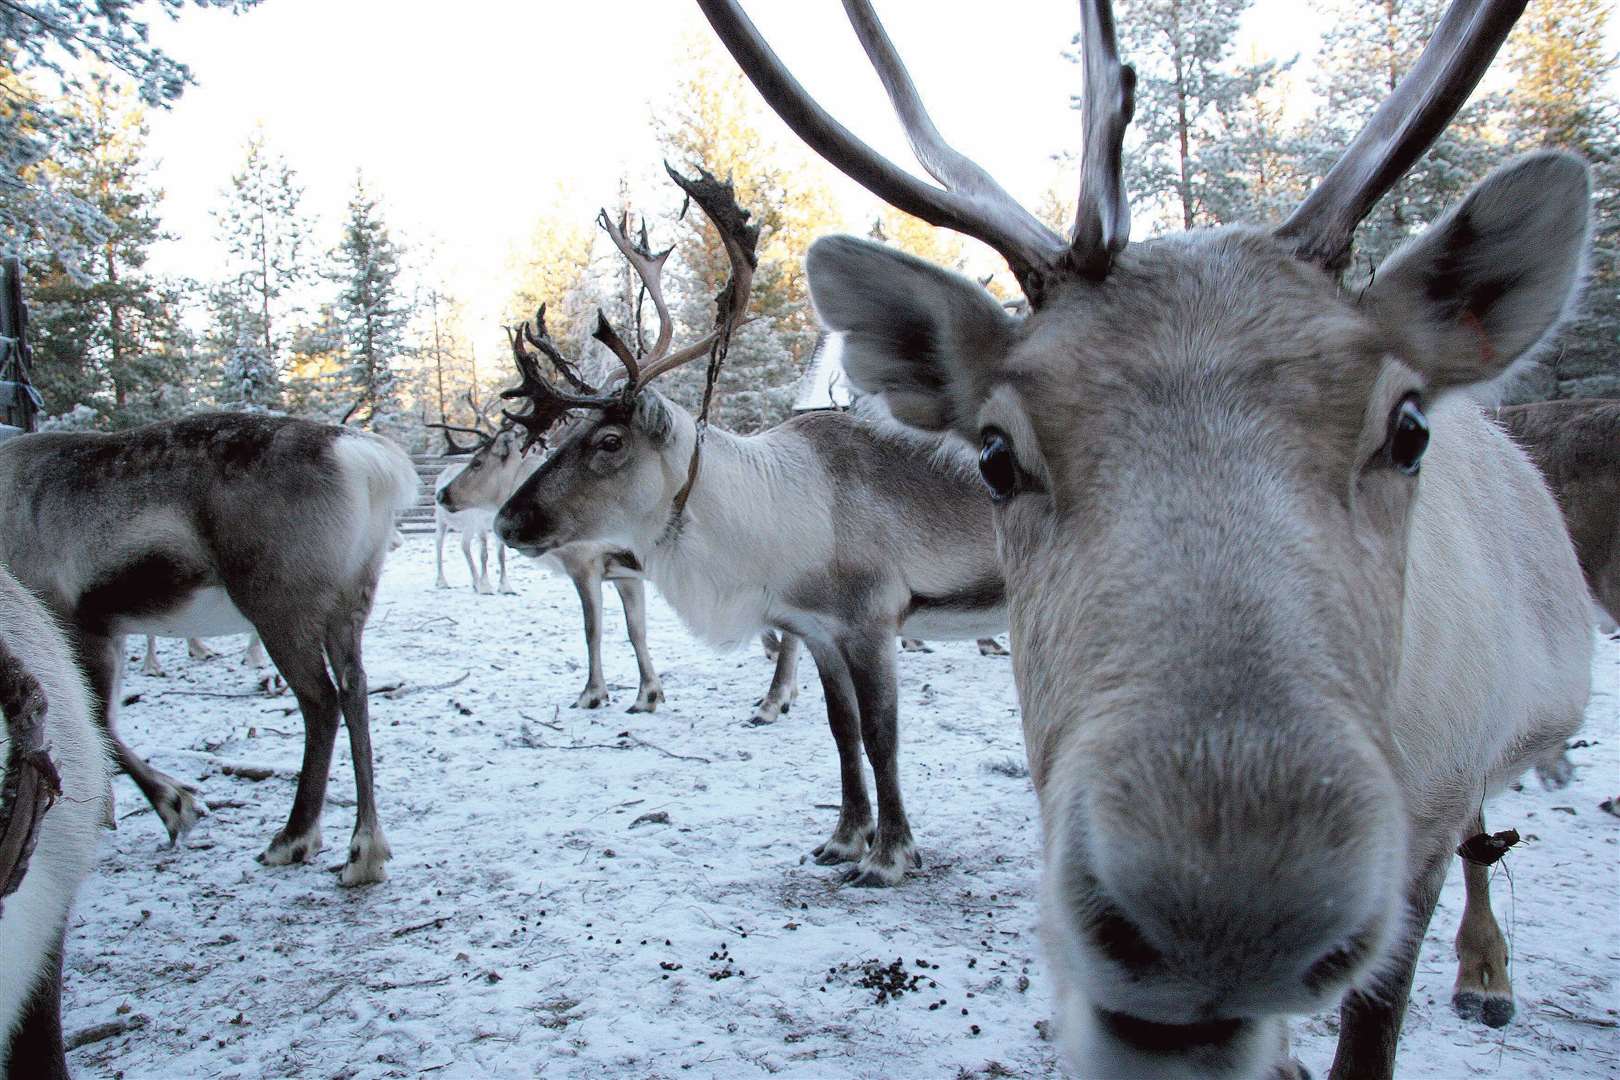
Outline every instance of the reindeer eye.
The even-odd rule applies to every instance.
[[[611,453],[616,452],[622,449],[623,443],[621,436],[615,433],[608,433],[601,437],[597,444],[598,449]]]
[[[1391,415],[1385,450],[1389,464],[1404,475],[1413,476],[1419,472],[1422,458],[1429,441],[1429,425],[1421,406],[1420,397],[1415,393],[1408,393],[1397,405]]]
[[[1019,470],[1010,442],[1004,433],[991,427],[983,432],[979,462],[981,476],[995,502],[1004,502],[1019,492]]]

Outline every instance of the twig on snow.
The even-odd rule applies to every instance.
[[[140,1029],[148,1023],[148,1018],[140,1013],[105,1023],[92,1025],[69,1036],[64,1040],[66,1050],[70,1051]]]
[[[441,916],[421,923],[396,929],[391,932],[391,937],[398,938],[428,928],[440,928],[447,920],[448,916]]]

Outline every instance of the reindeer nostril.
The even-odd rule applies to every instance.
[[[1133,923],[1116,907],[1107,906],[1091,918],[1089,928],[1099,947],[1108,958],[1128,969],[1137,970],[1147,967],[1161,959],[1163,955],[1149,943]]]

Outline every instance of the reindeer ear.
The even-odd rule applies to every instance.
[[[1010,348],[1018,325],[982,287],[968,279],[883,245],[847,236],[831,236],[814,242],[807,257],[808,280],[816,312],[827,329],[843,334],[842,363],[852,385],[865,392],[882,395],[890,412],[902,422],[928,430],[955,429],[976,443],[975,417],[988,389],[988,379]]]
[[[1493,380],[1551,336],[1577,297],[1590,228],[1590,178],[1582,160],[1561,151],[1528,154],[1493,171],[1455,207],[1379,266],[1360,303],[1399,341],[1404,361],[1423,372],[1437,389]]]

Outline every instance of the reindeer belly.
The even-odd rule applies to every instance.
[[[253,632],[253,626],[231,601],[225,589],[218,587],[202,587],[181,595],[173,605],[165,609],[129,615],[119,620],[121,632],[170,637],[210,637]]]
[[[935,596],[914,595],[900,625],[905,636],[933,640],[969,640],[995,636],[1008,630],[1008,619],[1003,585],[998,581],[981,583],[956,592]]]

